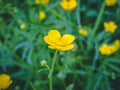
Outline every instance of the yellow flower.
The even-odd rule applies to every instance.
[[[84,36],[87,36],[88,34],[87,30],[83,29],[79,29],[79,33]]]
[[[46,18],[46,13],[45,12],[41,10],[40,12],[39,10],[39,14],[38,17],[41,21],[42,20]]]
[[[107,54],[106,53],[106,48],[108,47],[107,44],[102,44],[99,48],[100,53],[103,55]]]
[[[73,35],[67,34],[66,34],[61,37],[60,33],[56,30],[50,30],[47,36],[44,37],[44,41],[50,46],[48,46],[50,49],[54,49],[62,51],[70,50],[70,49],[74,48],[74,44],[72,42],[74,41],[75,37]]]
[[[112,45],[108,47],[109,51],[108,55],[112,54],[118,51],[118,48],[114,45]]]
[[[2,89],[6,89],[11,85],[12,81],[9,75],[5,74],[0,74],[0,90]]]
[[[20,24],[20,26],[19,26],[21,30],[24,30],[26,28],[25,24]]]
[[[115,23],[114,21],[110,21],[108,22],[104,22],[104,28],[106,32],[109,32],[114,33],[118,27]]]
[[[117,2],[117,0],[105,0],[107,6],[111,6],[116,4]]]
[[[115,40],[113,45],[102,44],[99,48],[100,53],[103,55],[110,55],[118,51],[120,47],[120,40]]]
[[[120,40],[115,40],[114,43],[115,48],[116,46],[116,50],[118,50],[120,47]]]
[[[47,4],[49,3],[49,0],[35,0],[35,3],[38,4],[44,4],[42,5]]]
[[[61,7],[65,10],[74,10],[72,9],[76,8],[77,4],[77,0],[62,0],[60,4]]]

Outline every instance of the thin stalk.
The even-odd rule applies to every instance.
[[[82,26],[81,23],[81,19],[80,8],[81,0],[78,0],[78,5],[76,11],[76,17],[79,28],[80,27]]]
[[[95,36],[97,30],[101,20],[105,7],[105,0],[102,5],[98,16],[93,29],[93,36]]]
[[[32,82],[30,82],[30,84],[33,90],[37,90],[36,89]]]
[[[50,90],[53,90],[52,83],[52,78],[54,70],[54,67],[57,55],[57,49],[54,55],[51,67],[49,75],[49,86]]]

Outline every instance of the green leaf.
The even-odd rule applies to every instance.
[[[120,59],[110,59],[106,60],[106,62],[115,63],[120,63]]]
[[[117,72],[120,73],[120,69],[109,63],[107,63],[108,66]]]
[[[73,90],[74,84],[69,84],[71,85],[67,86],[66,90]]]

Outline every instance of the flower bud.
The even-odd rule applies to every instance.
[[[42,60],[41,62],[41,66],[46,66],[47,65],[47,61],[46,60]]]

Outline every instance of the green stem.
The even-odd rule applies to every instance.
[[[54,67],[57,55],[57,49],[54,55],[51,67],[49,75],[49,86],[50,90],[53,90],[52,85],[52,77],[54,69]]]
[[[97,30],[101,20],[105,7],[105,0],[102,5],[98,16],[93,29],[93,36],[95,36]]]
[[[37,90],[36,89],[32,82],[30,81],[31,86],[33,90]]]
[[[78,5],[76,11],[76,17],[78,25],[80,28],[82,26],[81,22],[81,18],[80,9],[81,5],[80,7],[81,1],[82,0],[78,0]]]

